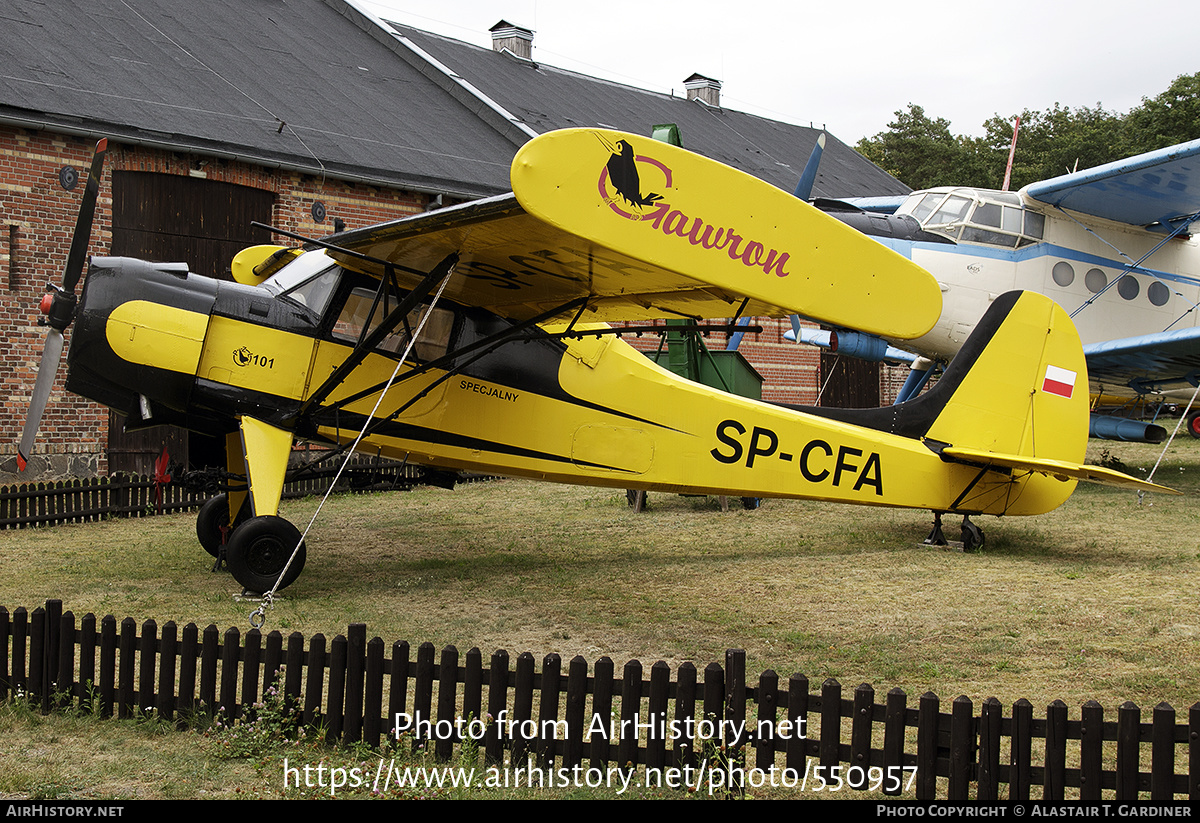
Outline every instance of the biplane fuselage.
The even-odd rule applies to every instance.
[[[952,359],[992,300],[1011,289],[1035,291],[1051,297],[1069,312],[1084,344],[1091,391],[1101,405],[1126,403],[1130,400],[1193,402],[1200,370],[1200,238],[1195,231],[1200,209],[1200,139],[1026,185],[1019,193],[949,186],[914,192],[904,198],[866,198],[855,202],[872,212],[850,210],[845,202],[823,201],[822,206],[922,267],[936,278],[942,295],[941,315],[928,333],[902,342],[889,337],[900,349],[940,363]],[[1166,437],[1165,429],[1119,418],[1096,418],[1097,436],[1158,441]],[[869,357],[882,352],[882,341],[862,340],[846,334]],[[1190,433],[1200,438],[1200,410],[1187,415]],[[919,363],[910,385],[917,386],[927,364]],[[810,333],[806,338],[820,346],[826,343]]]
[[[1085,346],[1119,338],[1130,338],[1195,328],[1200,322],[1193,308],[1200,300],[1200,240],[1189,234],[1167,240],[1166,234],[1086,215],[1069,215],[1011,192],[945,188],[912,194],[896,212],[917,216],[925,229],[953,238],[956,244],[886,241],[937,277],[943,292],[943,312],[931,333],[903,345],[920,354],[946,362],[953,356],[994,297],[1014,288],[1047,294],[1074,315],[1073,319]],[[1159,374],[1138,375],[1134,366],[1121,374],[1122,381],[1093,377],[1093,393],[1145,393],[1186,386],[1186,397],[1192,393],[1181,368],[1170,380]],[[984,225],[976,215],[1001,215],[1005,225]]]

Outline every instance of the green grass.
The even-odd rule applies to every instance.
[[[369,637],[495,651],[601,658],[672,664],[722,662],[726,648],[746,648],[751,678],[769,667],[784,677],[801,672],[814,684],[837,677],[846,692],[866,681],[881,695],[895,686],[914,696],[931,690],[946,702],[964,694],[977,704],[993,695],[1007,706],[1024,697],[1040,708],[1059,698],[1076,712],[1091,698],[1112,712],[1127,699],[1147,709],[1165,700],[1181,712],[1200,699],[1200,668],[1190,650],[1200,635],[1200,609],[1195,592],[1200,546],[1195,534],[1200,486],[1200,442],[1185,439],[1174,446],[1155,479],[1187,491],[1185,497],[1151,496],[1141,502],[1130,492],[1085,485],[1057,512],[1033,518],[977,519],[988,539],[984,553],[969,554],[921,545],[930,523],[929,513],[771,500],[759,510],[722,513],[712,500],[652,494],[650,512],[632,514],[621,491],[508,481],[331,500],[310,536],[308,568],[267,614],[266,630],[335,636],[351,622],[367,623]],[[246,629],[252,605],[234,599],[238,587],[227,574],[210,572],[211,561],[196,543],[191,514],[0,533],[0,605],[34,607],[53,597],[75,612]],[[40,775],[32,765],[13,770],[4,793],[64,792],[72,796],[123,796],[82,765],[94,747],[82,746],[74,770]],[[1115,457],[1142,478],[1157,459],[1158,447],[1093,442],[1089,461]],[[228,777],[219,769],[211,787],[187,780],[179,791],[218,797]],[[315,501],[287,502],[283,515],[306,524]],[[35,733],[6,719],[9,740]],[[947,536],[957,538],[957,518],[946,518]]]

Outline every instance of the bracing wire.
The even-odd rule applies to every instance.
[[[274,596],[296,557],[300,548],[326,502],[353,456],[357,447],[369,428],[389,390],[392,386],[439,300],[454,271],[453,265],[440,285],[432,300],[422,316],[415,331],[411,334],[407,345],[388,380],[379,393],[379,397],[349,449],[337,472],[330,482],[327,490],[319,503],[276,581],[269,591],[263,593],[260,605],[250,616],[250,623],[253,628],[261,628],[265,622],[265,611],[268,606],[273,606]]]
[[[1200,392],[1200,381],[1197,386],[1184,411],[1177,423],[1175,428],[1165,444],[1163,449],[1147,478],[1147,482],[1152,482],[1155,474],[1180,428],[1184,421],[1188,419],[1189,413]],[[1145,491],[1139,490],[1138,495],[1138,504],[1141,505],[1145,495]]]

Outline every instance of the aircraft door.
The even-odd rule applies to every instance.
[[[419,418],[431,425],[430,415],[440,419],[440,406],[445,393],[445,382],[436,383],[445,370],[434,369],[410,378],[404,377],[413,369],[444,356],[448,350],[455,327],[456,313],[450,309],[421,304],[416,307],[366,355],[362,362],[328,398],[324,404],[343,402],[347,410],[357,414],[369,414],[378,398],[378,391],[391,376],[399,359],[405,358],[394,385],[375,415],[385,417],[411,401],[411,406],[402,412],[404,420]],[[375,331],[387,313],[375,302],[376,290],[362,286],[353,286],[338,307],[327,339],[318,343],[309,389],[315,389],[353,353],[358,343]],[[421,326],[422,319],[428,311],[430,315]]]

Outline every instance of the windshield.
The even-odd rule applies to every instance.
[[[917,219],[925,230],[938,233],[962,242],[1018,248],[1040,241],[1044,234],[1045,218],[1043,214],[1025,209],[1017,195],[1009,192],[969,189],[944,189],[913,193],[896,213],[909,214]]]
[[[261,284],[274,295],[290,299],[318,314],[324,311],[340,279],[341,269],[323,250],[303,254]]]

